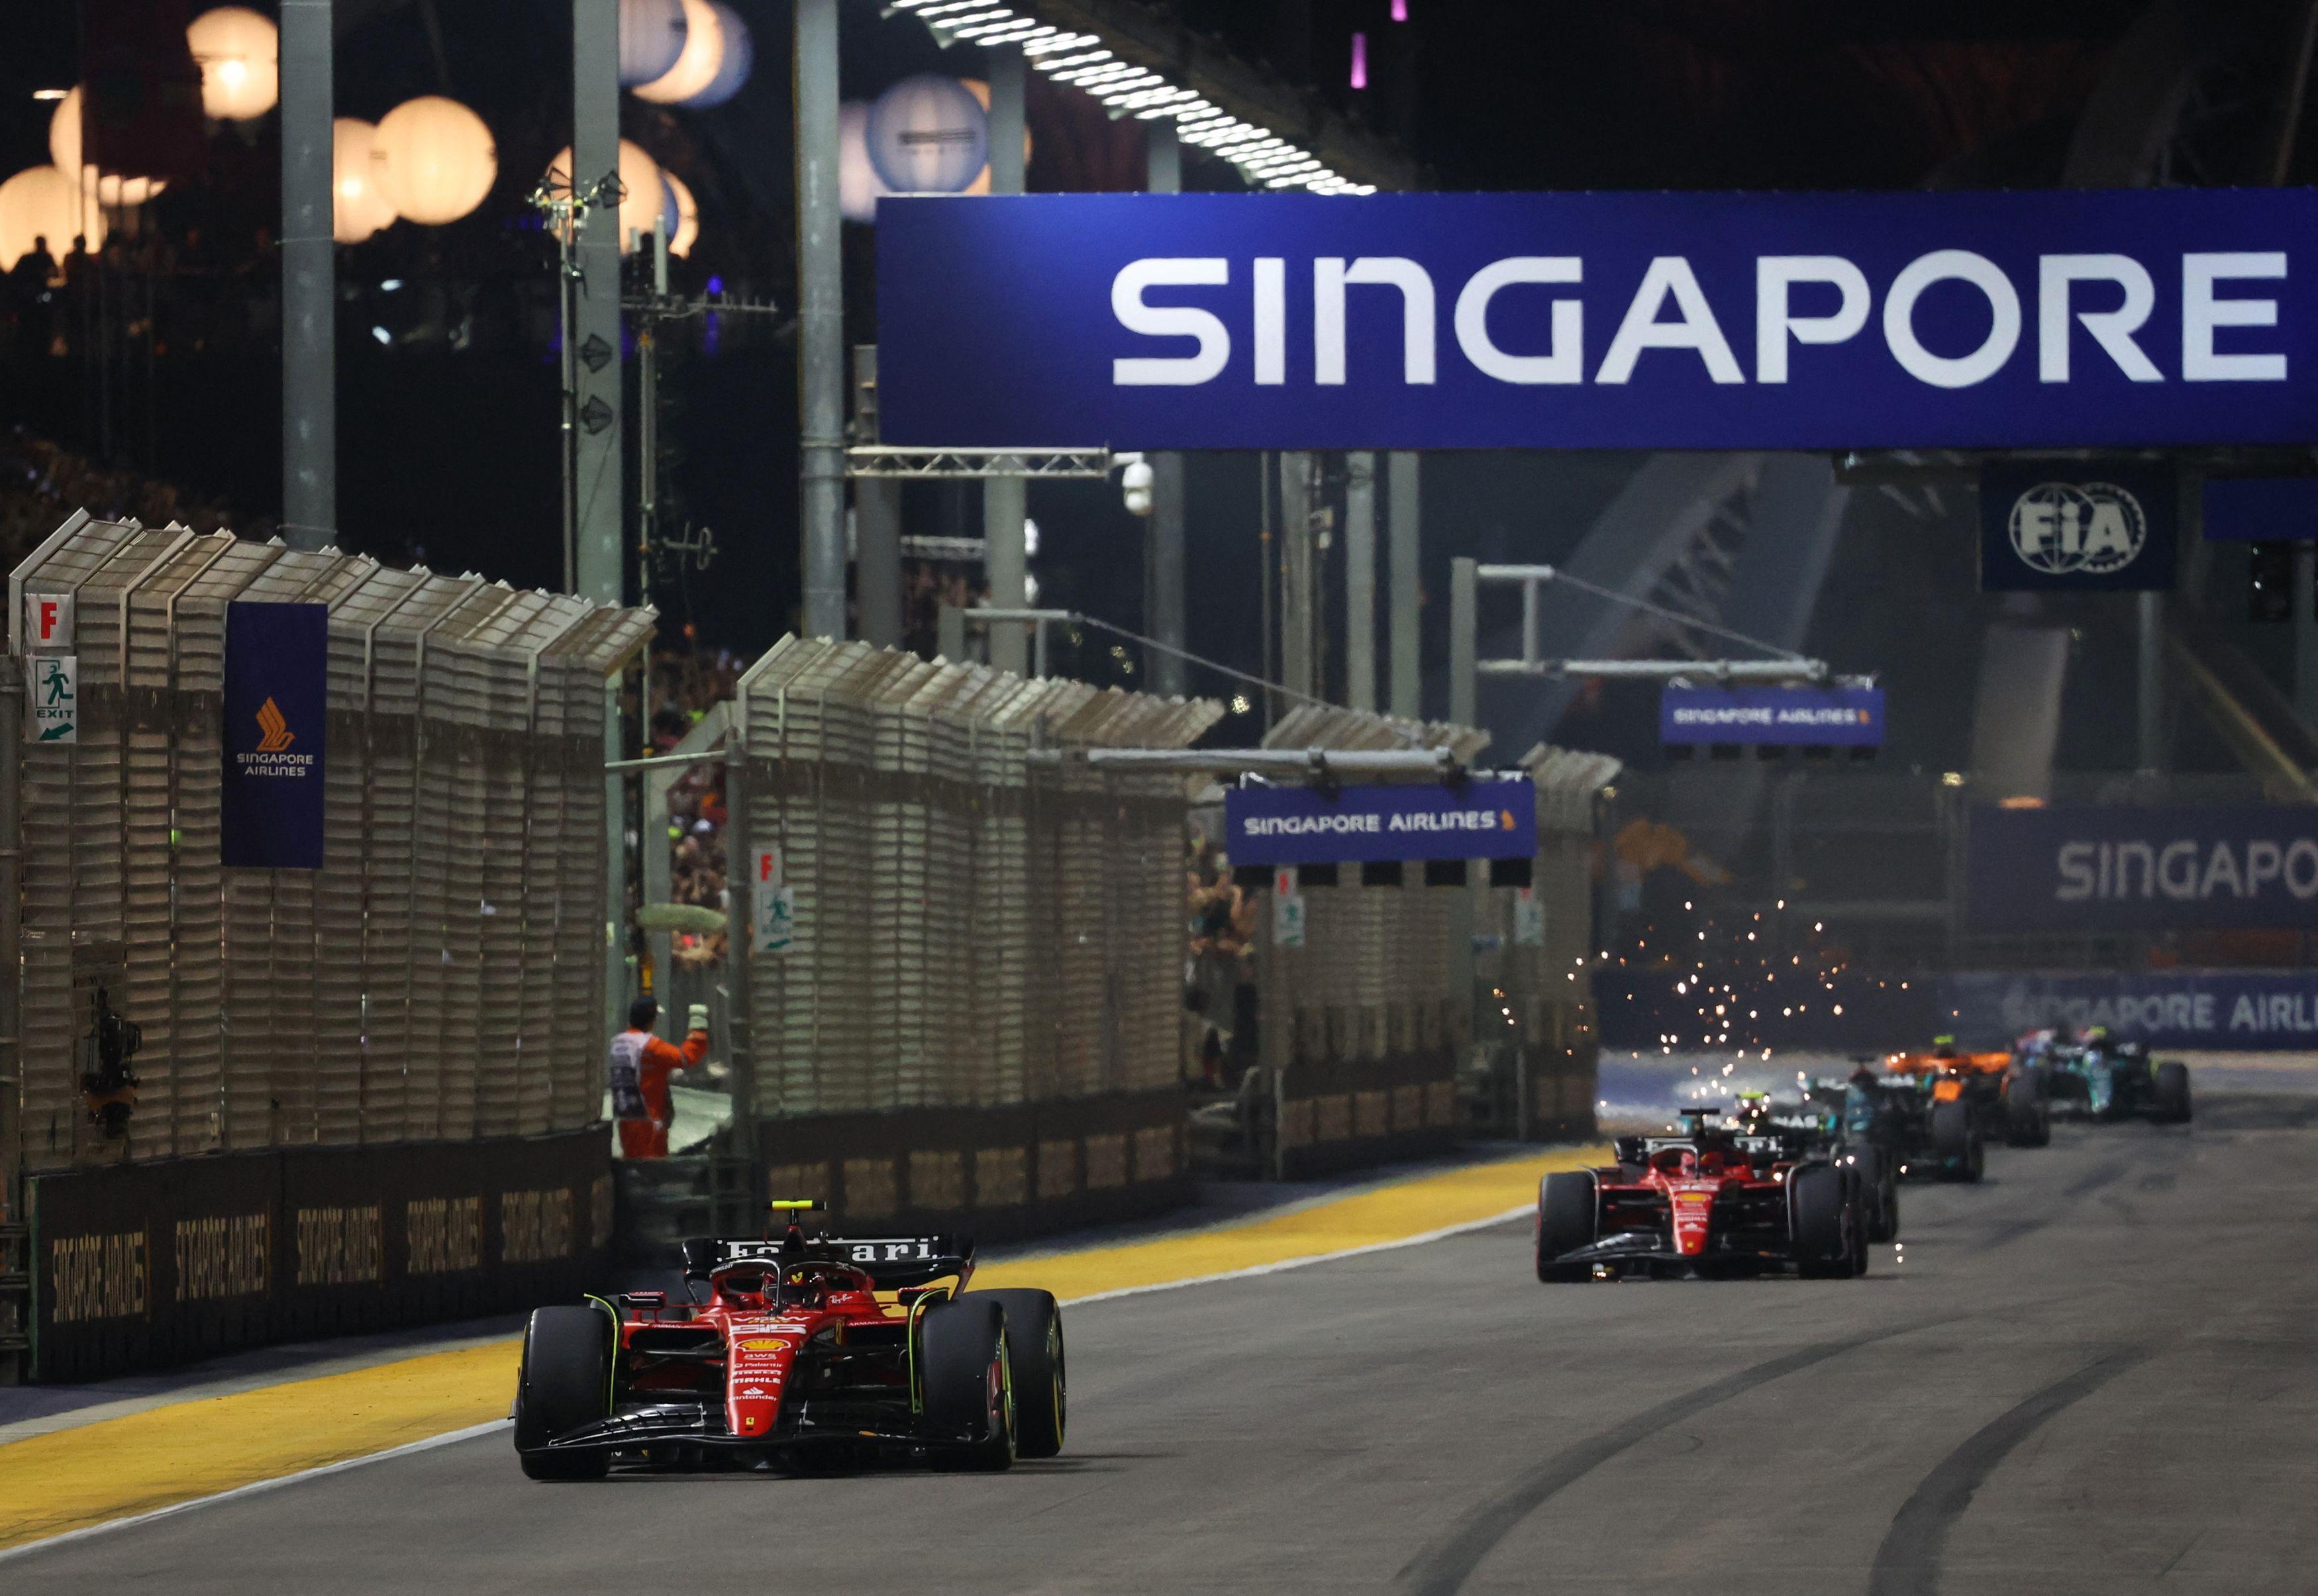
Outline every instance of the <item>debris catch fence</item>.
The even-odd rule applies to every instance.
[[[979,1233],[993,1234],[1170,1201],[1181,1182],[1183,1100],[1178,1045],[1185,932],[1182,902],[1184,783],[1177,776],[1097,772],[1081,756],[1091,747],[1183,748],[1216,722],[1221,706],[1023,677],[867,646],[786,638],[742,677],[736,703],[738,791],[732,802],[735,933],[753,933],[763,894],[782,894],[778,946],[736,934],[744,959],[745,1051],[752,1066],[763,1161],[777,1194],[823,1197],[852,1222],[908,1215],[936,1222],[970,1207]]]
[[[0,1382],[23,1366],[38,1377],[88,1377],[294,1337],[509,1311],[584,1289],[606,1254],[614,1203],[600,1106],[607,903],[604,757],[607,678],[648,640],[652,614],[216,533],[94,520],[75,515],[12,573],[8,710],[0,713],[0,825],[13,821],[0,881],[0,1241],[17,1261],[0,1272]],[[265,726],[321,756],[323,852],[319,870],[225,867],[220,852],[227,606],[238,602],[328,606],[324,724]],[[77,684],[71,734],[22,740],[22,684],[33,671]],[[28,636],[28,598],[41,620],[56,635]]]

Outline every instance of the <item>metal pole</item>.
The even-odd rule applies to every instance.
[[[615,205],[588,205],[574,240],[573,388],[578,424],[574,435],[576,590],[580,596],[606,605],[624,602],[620,277],[618,210]],[[616,172],[618,155],[617,0],[573,0],[573,184],[588,186]]]
[[[283,0],[279,12],[278,48],[281,125],[283,473],[282,536],[292,547],[318,551],[336,540],[332,22],[331,0]]]
[[[903,632],[901,558],[901,482],[895,479],[862,477],[853,481],[857,602],[860,636],[879,647],[900,647]],[[877,443],[876,345],[862,345],[854,347],[854,436],[859,444]]]
[[[1450,625],[1450,688],[1449,720],[1455,724],[1469,726],[1477,723],[1478,561],[1460,557],[1452,561]]]
[[[1280,681],[1290,695],[1300,695],[1299,702],[1317,695],[1314,677],[1315,568],[1310,488],[1311,455],[1298,451],[1280,453],[1280,516],[1282,544],[1280,612],[1281,661]]]
[[[2296,545],[2292,592],[2295,607],[2295,706],[2305,727],[2318,731],[2318,547],[2305,542]]]
[[[804,570],[804,631],[807,635],[841,641],[847,636],[846,619],[842,422],[844,356],[839,182],[840,137],[837,0],[795,0],[795,126],[798,229],[801,538]]]
[[[639,596],[648,603],[651,598],[653,553],[658,542],[658,456],[657,340],[660,320],[649,313],[640,319],[637,340],[639,420],[637,461],[639,479],[637,552]],[[649,239],[652,260],[655,298],[664,297],[667,291],[667,240],[656,226]],[[647,890],[645,901],[659,901]],[[653,812],[648,801],[647,814]]]
[[[1278,576],[1275,501],[1276,457],[1268,452],[1257,454],[1259,469],[1259,514],[1260,661],[1257,673],[1267,684],[1277,680],[1275,667],[1275,588]],[[1262,725],[1268,732],[1276,716],[1275,692],[1268,684],[1261,691]]]
[[[1347,704],[1356,710],[1374,711],[1378,706],[1376,665],[1375,454],[1367,452],[1352,452],[1346,455],[1346,632]]]
[[[989,605],[1006,609],[1029,605],[1024,524],[1027,518],[1027,483],[1020,477],[991,477],[984,482],[985,567],[989,586]],[[1003,44],[985,50],[990,97],[988,122],[990,192],[993,196],[1023,193],[1024,59],[1019,45]],[[1030,638],[1025,625],[993,625],[988,637],[989,659],[993,667],[1021,676],[1029,671]]]
[[[2163,595],[2157,592],[2146,592],[2137,595],[2138,645],[2138,767],[2143,774],[2154,775],[2162,767],[2161,676]]]
[[[1152,509],[1146,533],[1145,631],[1161,643],[1178,651],[1186,646],[1186,468],[1182,453],[1159,451],[1147,456],[1153,471]],[[1181,192],[1181,145],[1172,122],[1163,119],[1146,121],[1147,192],[1173,194]],[[1179,654],[1155,649],[1146,651],[1148,690],[1163,696],[1181,695],[1186,690],[1186,664]]]
[[[571,384],[572,544],[574,592],[606,605],[624,603],[625,578],[622,528],[624,502],[618,206],[588,205],[573,242],[572,313],[566,341]],[[617,171],[618,108],[618,0],[573,0],[573,185],[580,193]],[[626,936],[628,850],[627,785],[624,775],[606,773],[605,783],[606,1034],[623,1027],[630,983]],[[606,683],[603,744],[607,763],[626,753],[620,678]]]
[[[1388,525],[1390,581],[1390,710],[1394,714],[1414,719],[1422,716],[1420,618],[1421,564],[1419,455],[1412,452],[1394,452],[1389,457],[1389,504]]]
[[[727,811],[727,942],[724,965],[727,1034],[723,1041],[732,1111],[730,1147],[750,1169],[751,1207],[766,1195],[758,1164],[760,1107],[754,1068],[752,982],[753,870],[755,842],[750,810],[746,740],[748,695],[745,689],[736,697],[727,744],[725,794]]]
[[[1451,565],[1449,720],[1465,727],[1478,723],[1478,560],[1459,557]],[[1470,1034],[1476,985],[1473,941],[1486,866],[1468,863],[1465,888],[1455,892],[1450,902],[1449,960],[1453,994],[1452,1011],[1464,1017],[1466,1033],[1456,1039],[1460,1047]]]

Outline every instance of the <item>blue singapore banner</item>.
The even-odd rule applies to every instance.
[[[1880,747],[1883,741],[1884,695],[1881,686],[1843,686],[1822,687],[1738,686],[1669,685],[1661,691],[1660,736],[1663,745],[1739,744],[1775,746]]]
[[[1525,778],[1476,779],[1451,785],[1344,786],[1331,792],[1309,787],[1238,787],[1226,794],[1226,849],[1232,865],[1288,865],[1532,857],[1537,850],[1534,784]]]
[[[1991,931],[2132,931],[2204,928],[2299,928],[2318,926],[2318,806],[2143,807],[2119,805],[2019,810],[1976,809],[1970,818],[1967,867],[1968,919],[1974,929]]]
[[[2168,466],[2129,462],[2095,463],[2005,460],[1982,466],[1978,496],[1982,531],[1981,576],[1983,590],[2169,590],[2174,586],[2178,543],[2179,480]]]
[[[1820,194],[1646,193],[1063,195],[886,198],[877,209],[882,435],[893,444],[1213,449],[1564,447],[1649,449],[2026,448],[2307,442],[2318,428],[2318,191],[2178,189]]]
[[[223,762],[220,822],[221,864],[229,866],[319,870],[323,861],[328,608],[326,605],[235,602],[228,605],[223,677]]]
[[[2302,1050],[2318,1046],[2318,971],[2184,972],[2056,975],[1973,973],[1945,975],[1938,980],[1943,1023],[1966,1047],[2001,1046],[2031,1030],[2101,1026],[2123,1038],[2158,1046],[2226,1050]]]

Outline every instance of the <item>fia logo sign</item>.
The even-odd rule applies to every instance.
[[[2030,569],[2050,575],[2107,575],[2121,570],[2137,557],[2147,542],[2150,522],[2139,498],[2126,489],[2106,481],[2041,483],[2020,494],[2011,506],[2008,525],[2011,544],[2019,560]]]

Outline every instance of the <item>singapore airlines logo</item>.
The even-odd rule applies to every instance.
[[[257,746],[260,753],[280,753],[287,749],[295,739],[275,701],[269,695],[255,716],[264,735]]]
[[[292,745],[299,740],[275,700],[269,695],[253,717],[263,735],[254,749],[234,751],[233,763],[244,776],[302,778],[316,773],[317,751],[291,752]]]

